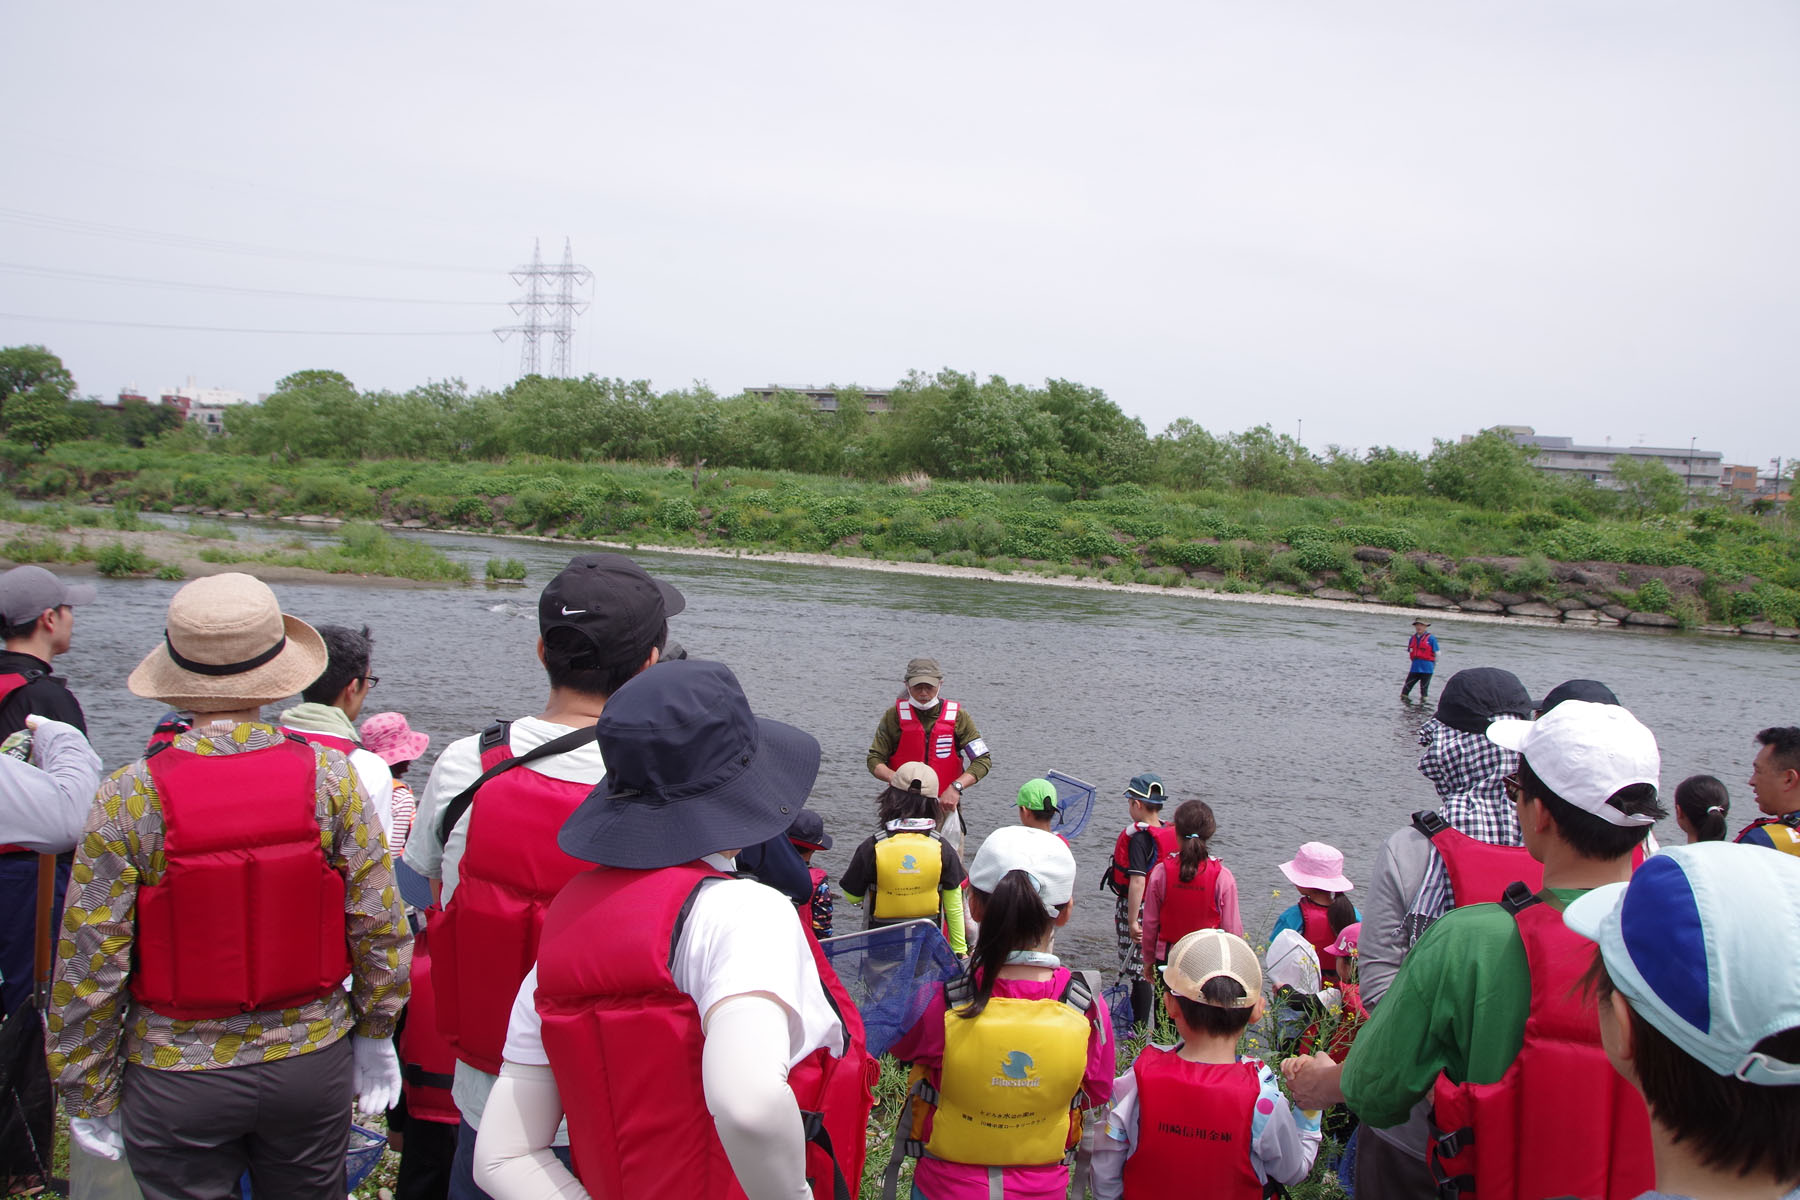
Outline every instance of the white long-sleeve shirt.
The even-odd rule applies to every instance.
[[[33,718],[32,763],[22,762],[8,755],[0,755],[0,844],[16,845],[43,853],[62,853],[73,849],[80,842],[100,778],[101,761],[81,732],[72,726],[45,718]]]

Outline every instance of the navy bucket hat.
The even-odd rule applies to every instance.
[[[722,663],[693,659],[657,664],[629,680],[609,700],[597,724],[598,741],[608,774],[563,826],[557,844],[569,855],[613,868],[652,869],[690,862],[710,853],[756,845],[785,832],[803,806],[818,772],[821,754],[817,739],[795,727],[754,716],[734,674]]]

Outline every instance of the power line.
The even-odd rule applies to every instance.
[[[35,322],[164,330],[244,334],[345,337],[350,336],[395,337],[452,337],[487,336],[492,332],[486,329],[478,330],[401,331],[360,329],[354,330],[313,330],[250,328],[155,323],[49,316],[0,312],[0,318]]]
[[[386,297],[246,287],[241,286],[114,275],[70,269],[0,262],[0,271],[52,278],[60,278],[78,281],[236,294],[291,298],[322,299],[339,301],[417,305],[496,307],[506,302],[465,300]]]
[[[136,241],[168,247],[217,253],[268,257],[320,263],[332,263],[384,268],[491,275],[491,269],[311,252],[122,226],[0,207],[0,220],[43,230],[96,237]]]

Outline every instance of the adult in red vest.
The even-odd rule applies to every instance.
[[[940,781],[940,828],[961,854],[966,826],[959,808],[966,788],[984,778],[992,766],[990,752],[970,716],[960,703],[940,696],[943,673],[935,659],[917,658],[910,660],[903,675],[905,691],[881,716],[867,758],[868,769],[877,779],[890,784],[897,769],[907,762],[921,762],[932,768]]]
[[[1630,878],[1635,853],[1664,811],[1657,799],[1660,760],[1653,734],[1622,707],[1568,700],[1536,722],[1500,720],[1487,729],[1490,740],[1521,755],[1518,773],[1507,781],[1528,852],[1545,867],[1541,892],[1516,884],[1502,903],[1459,906],[1426,930],[1340,1067],[1322,1053],[1284,1063],[1297,1102],[1311,1109],[1342,1100],[1364,1121],[1383,1128],[1401,1122],[1421,1096],[1433,1095],[1434,1125],[1430,1167],[1435,1178],[1478,1200],[1532,1200],[1553,1194],[1628,1200],[1653,1186],[1649,1122],[1642,1098],[1610,1070],[1589,1003],[1577,985],[1594,960],[1591,945],[1564,925],[1561,911],[1589,890]]]
[[[614,693],[631,677],[658,661],[668,641],[668,619],[686,607],[681,593],[619,554],[577,556],[547,584],[539,598],[537,655],[547,674],[551,694],[540,714],[500,723],[444,747],[424,788],[403,856],[405,863],[437,885],[441,909],[429,914],[432,978],[439,1028],[456,1049],[453,1095],[462,1117],[451,1175],[450,1200],[477,1200],[484,1196],[471,1175],[475,1135],[500,1066],[507,1021],[515,992],[534,961],[544,912],[560,888],[587,864],[557,848],[556,833],[608,770],[595,736],[595,724]]]
[[[317,629],[327,649],[328,663],[322,675],[301,691],[302,703],[280,713],[280,726],[315,744],[340,750],[347,756],[383,827],[393,847],[392,794],[394,779],[386,762],[365,747],[354,724],[379,678],[370,672],[373,639],[367,625],[358,630],[336,625],[321,625]]]
[[[281,611],[267,584],[229,572],[188,583],[170,600],[163,642],[128,677],[131,692],[195,714],[194,727],[102,782],[95,796],[65,912],[49,1021],[50,1058],[77,1143],[91,1153],[116,1159],[123,1148],[146,1200],[226,1196],[247,1168],[257,1194],[311,1200],[341,1199],[352,1098],[367,1111],[384,1112],[400,1094],[399,1064],[390,1039],[407,991],[410,943],[385,843],[343,754],[293,738],[260,719],[260,709],[317,677],[326,657],[315,630]]]
[[[46,717],[86,732],[83,710],[62,679],[51,674],[53,659],[70,648],[74,616],[72,606],[91,602],[97,593],[92,585],[66,583],[38,565],[25,565],[0,573],[0,638],[5,642],[0,657],[0,740],[26,727],[26,715]],[[36,854],[27,845],[10,841],[0,845],[0,1017],[13,1012],[30,994],[34,955],[37,872]],[[60,911],[73,856],[60,853],[54,888],[54,906]]]
[[[1435,636],[1428,634],[1429,623],[1421,618],[1413,621],[1413,632],[1408,642],[1409,673],[1403,685],[1401,697],[1404,702],[1414,686],[1419,686],[1421,703],[1429,703],[1429,690],[1433,677],[1438,651],[1438,644]]]
[[[537,966],[517,991],[501,1075],[487,1106],[475,1157],[481,1185],[499,1200],[542,1200],[584,1193],[601,1199],[747,1197],[753,1200],[849,1197],[859,1182],[875,1066],[864,1048],[860,1018],[790,900],[772,888],[731,874],[736,850],[780,834],[801,810],[817,773],[820,751],[816,740],[792,726],[754,717],[733,674],[720,663],[690,660],[658,665],[623,687],[597,723],[609,776],[563,828],[558,842],[569,853],[601,865],[574,878],[555,900],[546,921]],[[549,1151],[551,1135],[566,1114],[575,1178]]]

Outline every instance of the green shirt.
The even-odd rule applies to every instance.
[[[1490,1083],[1498,1081],[1519,1053],[1532,998],[1528,964],[1515,919],[1498,904],[1481,904],[1452,910],[1428,929],[1405,959],[1397,977],[1357,1036],[1343,1067],[1340,1083],[1349,1107],[1365,1122],[1380,1129],[1404,1123],[1412,1107],[1430,1092],[1440,1071],[1455,1082]],[[1559,910],[1588,889],[1547,889],[1541,894]]]

